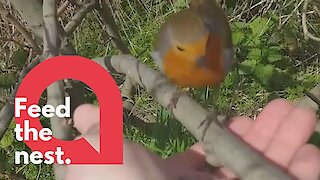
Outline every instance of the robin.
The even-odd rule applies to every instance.
[[[200,88],[210,86],[218,87],[233,66],[234,53],[231,38],[231,33],[227,18],[224,13],[223,9],[216,4],[215,0],[193,0],[190,5],[190,7],[179,12],[171,16],[166,23],[161,26],[159,36],[152,54],[153,59],[160,70],[169,80],[181,87]]]

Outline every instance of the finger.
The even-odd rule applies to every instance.
[[[246,133],[253,123],[252,119],[248,117],[240,116],[242,117],[237,117],[232,119],[230,124],[228,124],[228,128],[237,135],[240,136],[241,136]]]
[[[203,144],[201,143],[196,143],[187,150],[185,152],[179,153],[167,159],[167,161],[171,164],[176,167],[182,167],[186,168],[195,169],[201,170],[205,168],[207,164],[205,158],[205,153],[203,149]]]
[[[178,167],[185,166],[185,168],[194,169],[201,171],[202,170],[207,170],[208,166],[205,159],[205,154],[202,143],[197,143],[192,146],[184,153],[178,154],[175,160],[182,164],[175,164],[180,166],[176,166]],[[214,175],[215,179],[224,180],[236,178],[235,174],[233,173],[229,170],[225,168],[216,168],[211,171],[211,176]],[[249,121],[245,121],[245,123],[249,122],[253,122],[251,120]]]
[[[308,145],[303,146],[296,154],[289,167],[289,172],[299,179],[318,180],[320,177],[320,150],[316,147],[312,145],[308,144]]]
[[[309,138],[312,134],[316,123],[316,116],[315,112],[309,109],[299,108],[295,108],[285,119],[275,134],[273,139],[269,146],[265,152],[265,156],[266,156],[273,160],[281,166],[287,167],[291,159],[299,148],[307,142]]]
[[[124,163],[122,165],[116,164],[115,165],[111,164],[103,165],[104,164],[96,165],[92,164],[76,165],[68,165],[68,173],[65,180],[84,179],[104,180],[107,179],[123,179],[144,180],[148,180],[153,179],[157,180],[168,179],[172,179],[169,171],[167,171],[164,161],[160,157],[155,154],[150,152],[143,147],[139,144],[133,143],[129,141],[125,140],[124,145],[123,159]],[[98,143],[95,138],[91,139],[88,140],[98,145]]]
[[[294,107],[295,106],[288,101],[282,99],[278,99],[270,102],[258,116],[256,120],[247,132],[243,137],[246,142],[252,145],[256,150],[261,151],[261,152],[265,150],[273,137],[274,134],[277,130],[279,126],[283,121],[283,120],[286,116]]]
[[[74,113],[74,125],[77,130],[82,134],[83,134],[92,128],[94,125],[99,124],[100,118],[100,114],[99,107],[97,106],[92,105],[88,104],[84,104],[76,108],[76,109]]]
[[[203,143],[197,142],[199,143],[196,143],[189,148],[189,149],[194,151],[202,155],[205,155],[205,152],[203,148]]]
[[[183,170],[185,171],[181,171],[181,174],[176,176],[179,177],[176,179],[187,180],[215,180],[210,173],[206,172],[198,171],[191,169],[192,170],[188,169]]]

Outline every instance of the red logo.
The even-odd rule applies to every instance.
[[[48,86],[57,80],[68,79],[72,79],[81,81],[91,87],[97,96],[100,108],[100,151],[98,152],[83,138],[72,141],[66,141],[57,139],[53,137],[50,141],[36,140],[23,140],[33,151],[38,151],[44,154],[49,151],[55,152],[60,146],[64,153],[63,157],[71,160],[71,164],[123,164],[123,114],[121,94],[116,83],[110,74],[98,64],[91,60],[77,56],[59,56],[47,60],[41,63],[29,72],[23,80],[17,92],[16,97],[28,98],[24,105],[28,107],[31,105],[38,104],[41,95]],[[23,128],[25,120],[30,120],[30,128],[35,128],[38,132],[43,128],[38,118],[31,118],[25,109],[19,117],[15,118],[17,123]]]

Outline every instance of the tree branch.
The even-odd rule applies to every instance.
[[[317,106],[319,105],[308,96],[307,95],[299,99],[299,101],[297,103],[298,106],[311,108],[316,111],[317,111],[319,107]],[[320,84],[319,84],[317,85],[313,88],[313,89],[309,91],[309,93],[315,95],[313,96],[319,99],[320,99]]]
[[[67,0],[58,8],[57,12],[57,16],[60,16],[65,10],[68,6],[69,4],[69,0]]]
[[[32,49],[32,47],[25,45],[13,39],[6,38],[2,37],[0,37],[0,41],[9,41],[13,42],[22,47],[26,47],[27,48]]]
[[[65,34],[62,29],[58,21],[57,16],[57,0],[44,0],[43,3],[43,18],[45,26],[44,29],[44,42],[43,61],[48,58],[56,56],[60,54],[61,41],[65,41]],[[55,115],[50,120],[51,127],[53,134],[57,139],[70,140],[74,139],[73,131],[73,127],[69,124],[67,118],[60,118]],[[53,83],[47,87],[47,95],[48,99],[46,103],[56,107],[59,105],[64,103],[65,92],[64,89],[64,84],[62,80]],[[55,164],[54,168],[56,176],[56,179],[62,179],[65,175],[65,169],[64,165]]]
[[[6,19],[16,27],[17,29],[22,35],[29,43],[38,55],[42,53],[42,51],[39,47],[35,40],[32,37],[32,36],[26,29],[23,25],[21,25],[19,21],[7,10],[3,7],[2,3],[0,3],[0,13],[4,19]]]
[[[305,39],[308,39],[309,38],[315,41],[316,41],[320,42],[320,38],[313,35],[309,32],[307,25],[307,19],[306,14],[308,5],[310,0],[305,0],[302,13],[302,24],[303,30],[305,37]]]
[[[315,111],[319,111],[319,103],[318,105],[320,98],[320,84],[317,84],[312,90],[307,93],[307,95],[299,99],[299,100],[296,104],[301,107],[304,107],[313,109]],[[319,119],[315,130],[315,131],[319,133],[320,133],[320,123]]]
[[[206,151],[208,162],[213,165],[217,157],[221,164],[236,173],[241,179],[250,180],[260,180],[279,179],[283,180],[290,179],[280,168],[268,162],[260,155],[232,133],[226,128],[220,126],[215,115],[202,107],[195,101],[190,98],[186,93],[178,92],[182,94],[178,99],[176,107],[173,111],[174,116],[178,120],[201,142],[205,129],[207,129],[207,133],[204,137],[204,147]],[[168,107],[174,94],[176,94],[177,90],[176,86],[167,81],[167,79],[156,71],[148,67],[132,56],[126,55],[121,55],[108,58],[97,58],[95,61],[110,71],[115,71],[126,74],[132,80],[143,87],[164,107]],[[203,120],[208,120],[212,122],[208,127],[208,128],[201,126]]]
[[[80,9],[72,18],[65,27],[64,29],[67,35],[68,36],[73,33],[77,26],[79,26],[84,17],[96,6],[96,0],[88,0],[90,1],[83,5],[82,5]]]
[[[43,15],[45,27],[44,42],[43,61],[49,58],[56,56],[60,54],[61,38],[58,27],[59,25],[57,18],[56,0],[47,0],[43,2]],[[67,120],[65,119],[61,119],[55,116],[50,119],[51,121],[51,128],[55,137],[59,139],[73,139],[72,131],[72,127],[68,125]],[[64,88],[63,81],[57,81],[47,87],[48,101],[47,103],[55,107],[59,105],[64,103]]]

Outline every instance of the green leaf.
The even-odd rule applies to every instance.
[[[263,35],[266,31],[268,29],[271,27],[271,22],[268,20],[270,19],[264,18],[259,17],[255,19],[249,24],[249,26],[252,30],[253,35],[258,36],[259,36]]]
[[[255,71],[256,76],[261,83],[265,85],[268,83],[273,76],[275,71],[276,71],[274,66],[270,65],[266,65],[260,64],[256,66]]]
[[[14,136],[12,132],[13,131],[7,131],[3,137],[0,142],[2,148],[6,148],[12,145],[13,141],[14,141],[14,137],[12,136]]]
[[[239,44],[244,40],[245,34],[240,30],[238,31],[234,31],[236,32],[232,33],[232,40],[233,44]]]
[[[232,40],[234,44],[239,44],[246,38],[248,33],[247,34],[248,28],[247,29],[248,25],[248,24],[244,22],[238,21],[231,23],[232,35]]]
[[[28,51],[21,47],[19,49],[14,52],[13,53],[11,57],[11,60],[15,66],[16,66],[20,69],[24,67],[23,66],[26,64],[28,57],[28,53],[29,55]]]
[[[232,23],[232,27],[235,29],[243,29],[248,27],[248,24],[244,22],[240,21],[237,21]]]
[[[262,51],[258,48],[254,48],[249,51],[248,56],[250,59],[254,59],[259,61],[260,59],[261,61],[262,55]]]
[[[13,73],[3,74],[5,73],[1,74],[0,75],[0,87],[4,88],[8,88],[14,84],[16,80],[17,74]]]
[[[251,59],[249,60],[247,60],[241,63],[239,67],[239,74],[248,75],[248,74],[252,74],[254,71],[254,69],[257,63],[255,60]]]
[[[272,24],[269,19],[265,18],[258,17],[249,24],[249,26],[252,31],[252,38],[250,40],[249,45],[257,45],[261,43],[260,38],[261,40],[261,36],[265,34],[266,31],[270,28]]]
[[[267,49],[266,48],[267,57],[268,61],[272,63],[275,62],[276,62],[283,59],[281,52],[279,47],[271,47]]]

